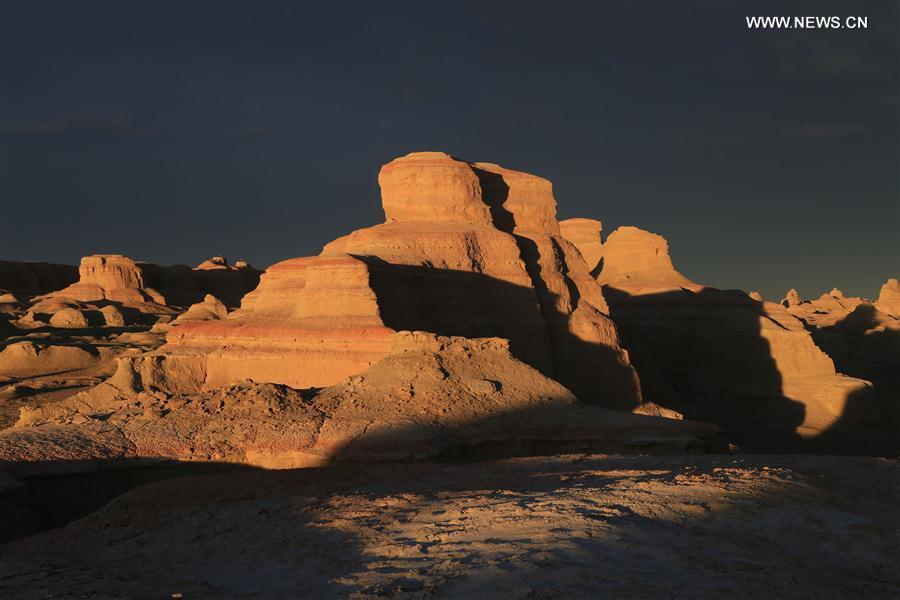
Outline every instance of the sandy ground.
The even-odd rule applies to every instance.
[[[670,457],[568,456],[460,464],[381,464],[287,471],[254,470],[174,479],[138,487],[70,526],[0,546],[0,598],[17,598],[195,598],[322,598],[387,596],[405,598],[899,598],[900,471],[896,460],[813,456],[682,456]]]

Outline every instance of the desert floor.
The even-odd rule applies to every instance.
[[[0,546],[0,598],[222,598],[437,597],[466,598],[892,598],[900,597],[900,472],[897,460],[814,456],[593,456],[534,457],[481,463],[370,464],[287,471],[245,470],[165,480],[135,488],[88,516],[60,528]]]

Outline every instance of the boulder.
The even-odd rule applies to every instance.
[[[50,318],[50,325],[61,328],[85,328],[89,326],[88,320],[83,311],[76,308],[65,308],[53,314]]]

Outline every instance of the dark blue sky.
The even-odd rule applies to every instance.
[[[349,4],[183,2],[3,2],[0,6],[0,125],[0,258],[73,263],[86,253],[115,252],[163,264],[199,262],[215,253],[265,266],[282,259],[316,253],[336,236],[383,220],[376,179],[379,165],[414,150],[437,150],[539,174],[553,181],[561,218],[580,216],[602,219],[607,230],[630,223],[668,237],[677,267],[697,282],[758,290],[777,300],[791,285],[810,298],[834,287],[871,297],[900,264],[900,206],[898,100],[900,29],[897,3],[736,2]],[[868,31],[750,31],[744,22],[747,15],[868,15]]]

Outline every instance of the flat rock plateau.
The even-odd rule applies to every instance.
[[[378,173],[384,221],[330,241],[317,256],[289,258],[263,270],[217,255],[195,266],[162,266],[115,254],[87,255],[78,266],[0,260],[0,598],[301,598],[390,596],[416,598],[899,597],[900,283],[890,276],[873,299],[845,296],[838,288],[809,301],[792,288],[780,302],[751,291],[718,289],[691,280],[677,269],[664,236],[627,225],[605,235],[600,221],[583,217],[559,221],[551,183],[541,177],[440,152],[416,152],[387,162]]]

